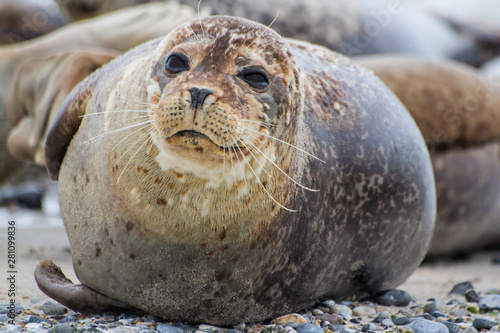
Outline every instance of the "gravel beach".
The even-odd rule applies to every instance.
[[[333,300],[317,304],[297,314],[290,314],[261,323],[247,323],[232,327],[216,327],[208,325],[193,325],[189,323],[173,323],[150,315],[108,314],[85,316],[62,307],[43,294],[36,285],[33,276],[35,266],[41,259],[50,259],[57,263],[72,281],[78,282],[73,272],[68,240],[57,207],[57,196],[54,184],[49,184],[44,187],[43,211],[29,210],[11,206],[0,208],[0,245],[2,257],[0,263],[2,278],[0,282],[0,332],[30,332],[79,333],[83,332],[146,333],[171,333],[194,332],[200,333],[277,332],[295,333],[368,332],[455,332],[500,331],[500,250],[472,254],[466,258],[434,260],[425,263],[404,283],[398,289],[378,298],[361,302],[337,302]],[[8,266],[7,235],[8,221],[16,221],[15,276],[15,298],[9,296],[11,270]],[[11,299],[17,303],[13,320],[8,316]],[[471,284],[460,284],[467,281]]]

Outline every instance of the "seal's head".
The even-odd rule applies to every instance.
[[[214,185],[226,178],[228,185],[245,177],[243,168],[227,168],[242,163],[254,163],[253,169],[257,174],[272,156],[273,152],[269,150],[273,138],[282,138],[296,113],[301,111],[301,93],[298,68],[290,47],[273,30],[254,22],[238,18],[216,16],[188,23],[171,32],[159,47],[151,71],[147,91],[153,140],[160,151],[157,160],[164,169],[172,168],[181,173],[190,172]]]

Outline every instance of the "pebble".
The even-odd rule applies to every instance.
[[[495,295],[491,294],[493,295],[487,295],[481,298],[479,302],[479,307],[480,309],[485,311],[500,310],[500,295]]]
[[[483,318],[477,318],[473,320],[473,325],[478,331],[482,329],[486,329],[488,330],[493,327],[499,324],[498,323],[492,320]]]
[[[11,305],[12,304],[0,304],[0,314],[8,314],[12,308]],[[14,306],[14,310],[16,314],[18,314],[22,312],[22,310],[25,310],[17,303],[15,303]]]
[[[478,303],[480,301],[480,297],[479,296],[476,292],[477,291],[472,290],[468,290],[465,294],[465,297],[468,302],[474,302]]]
[[[466,333],[478,333],[478,330],[472,326],[468,328],[463,332]]]
[[[352,310],[352,314],[355,316],[366,316],[372,318],[373,318],[377,315],[377,311],[374,308],[366,306],[358,306]]]
[[[295,329],[297,333],[324,333],[323,329],[313,324],[307,323],[300,325]]]
[[[468,310],[461,308],[457,309],[455,309],[451,311],[450,312],[451,315],[457,317],[461,317],[470,316],[471,314]]]
[[[389,306],[393,305],[394,306],[407,306],[411,301],[411,296],[405,291],[397,289],[394,289],[378,294],[374,299],[375,302],[381,305]]]
[[[393,323],[397,326],[402,326],[410,324],[410,319],[406,317],[398,317],[393,319]]]
[[[469,290],[474,290],[474,288],[472,284],[468,281],[457,284],[457,285],[454,286],[452,290],[451,289],[450,294],[456,294],[460,295],[465,296],[465,293]]]
[[[345,306],[346,305],[335,304],[332,308],[333,312],[340,315],[346,320],[350,320],[353,312],[352,311],[349,307]]]
[[[492,332],[500,332],[500,325],[497,325],[493,327],[489,330]]]
[[[165,324],[161,323],[157,325],[156,330],[157,331],[160,333],[184,333],[184,330],[181,328]]]
[[[334,325],[341,325],[345,324],[344,318],[340,315],[336,314],[323,314],[325,315],[320,315],[315,318],[317,319],[327,321]]]
[[[431,303],[427,304],[424,308],[424,312],[427,313],[432,314],[433,312],[440,311],[444,310],[445,306],[444,302],[440,300],[436,300]]]
[[[288,315],[282,316],[277,318],[272,321],[272,323],[279,325],[285,325],[291,323],[295,323],[299,324],[299,325],[308,323],[308,322],[304,317],[299,314],[290,314]]]
[[[449,333],[448,328],[444,324],[424,319],[418,319],[410,324],[409,327],[416,333]]]
[[[45,315],[63,315],[68,312],[67,308],[59,304],[58,304],[48,301],[42,305],[42,311],[43,311]]]
[[[391,318],[391,314],[389,312],[385,311],[381,311],[377,317],[373,320],[373,322],[378,323],[382,323],[382,321],[389,318],[389,319]]]
[[[328,329],[332,331],[333,332],[339,332],[343,330],[345,326],[343,325],[328,325]]]
[[[242,333],[244,332],[238,329],[229,329],[224,332],[226,333]],[[286,332],[286,327],[285,330]]]
[[[374,323],[368,323],[363,326],[361,330],[363,331],[361,332],[375,331],[376,327]]]
[[[448,315],[443,313],[444,312],[437,311],[435,311],[430,314],[433,318],[445,317],[448,317]]]
[[[76,331],[76,328],[68,324],[57,324],[48,332],[51,333],[72,333]]]
[[[457,333],[460,329],[459,325],[458,324],[447,321],[440,322],[443,324],[448,328],[449,333]]]
[[[479,308],[478,304],[472,304],[468,306],[467,307],[467,311],[473,314],[478,314],[480,310],[480,306]]]
[[[360,332],[356,329],[348,328],[349,327],[345,327],[339,332],[342,333],[355,333]]]

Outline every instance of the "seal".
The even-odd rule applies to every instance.
[[[59,182],[60,207],[71,246],[75,273],[88,291],[174,321],[206,322],[222,326],[260,320],[300,309],[314,301],[328,298],[356,300],[399,285],[417,268],[425,254],[432,235],[436,210],[434,179],[429,154],[415,122],[394,94],[374,75],[328,49],[284,38],[263,25],[236,17],[215,16],[182,25],[168,35],[142,45],[107,64],[79,84],[66,99],[48,135],[46,145],[46,163],[50,176]],[[46,263],[39,266],[35,275],[41,289],[63,304],[74,295],[66,280],[62,284],[44,268],[54,266]]]
[[[428,60],[407,56],[392,56],[387,55],[355,58],[357,63],[373,70],[393,91],[403,103],[414,118],[424,137],[431,154],[437,190],[437,217],[433,240],[427,256],[450,255],[469,252],[493,245],[497,246],[500,239],[500,209],[497,204],[500,199],[500,163],[498,159],[500,144],[500,87],[480,74],[478,70],[464,64],[448,60]]]

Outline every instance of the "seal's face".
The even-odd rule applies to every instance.
[[[273,162],[272,138],[282,137],[293,113],[301,105],[297,66],[289,47],[277,34],[265,27],[253,22],[235,18],[212,17],[182,26],[172,32],[160,46],[156,61],[152,68],[147,92],[153,139],[160,152],[157,160],[163,169],[173,169],[178,172],[189,172],[196,176],[209,180],[210,185],[218,185],[224,177],[236,181],[247,176],[237,164],[252,163],[254,172],[259,173],[267,162]]]

